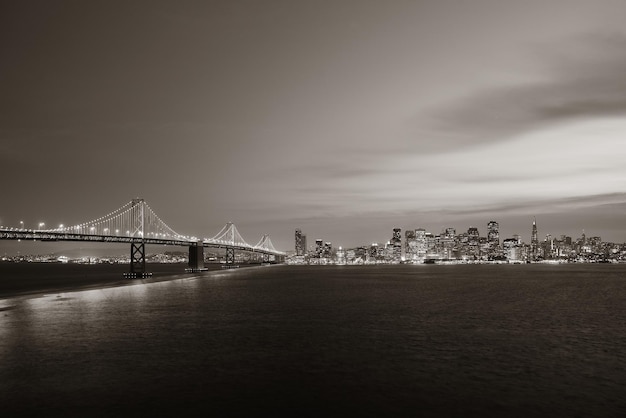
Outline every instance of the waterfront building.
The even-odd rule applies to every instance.
[[[427,238],[427,234],[424,228],[419,228],[415,230],[416,254],[416,258],[423,261],[426,257],[428,247]]]
[[[332,247],[332,243],[330,242],[325,242],[323,246],[322,257],[325,258],[332,258],[333,254]]]
[[[467,234],[467,254],[470,259],[478,260],[480,257],[480,238],[478,228],[474,227],[469,227]]]
[[[405,233],[405,260],[415,261],[417,258],[417,249],[416,230],[406,230]]]
[[[306,236],[302,234],[302,233],[301,229],[296,229],[295,232],[295,248],[296,256],[304,256],[306,252]]]
[[[401,260],[402,251],[401,232],[401,228],[394,228],[392,238],[389,243],[391,252],[390,253],[391,258],[390,262],[399,263]]]
[[[441,253],[444,259],[451,259],[456,258],[457,253],[456,242],[456,232],[455,228],[448,227],[442,234],[440,241],[441,245]]]
[[[435,235],[431,233],[425,233],[426,247],[426,252],[425,259],[437,259],[441,258],[439,249],[440,249],[440,235]]]
[[[487,238],[488,242],[494,246],[495,247],[499,245],[499,226],[498,222],[492,220],[488,224],[488,231]]]
[[[499,230],[499,226],[498,222],[491,220],[487,225],[488,229],[487,238],[488,247],[487,245],[488,259],[495,259],[501,256],[500,249]]]
[[[356,261],[355,249],[348,249],[346,250],[345,251],[345,256],[346,264],[358,264]]]
[[[336,257],[337,263],[337,264],[341,265],[345,265],[347,263],[346,258],[346,251],[340,246],[337,251]]]
[[[368,248],[364,246],[360,246],[354,249],[354,256],[358,264],[364,264],[366,261],[368,257]]]
[[[321,239],[316,239],[316,244],[314,253],[316,258],[321,258],[323,253],[323,240]]]
[[[555,258],[556,254],[555,245],[554,240],[551,234],[547,234],[542,246],[542,254],[545,259],[551,259]]]
[[[378,244],[376,243],[372,243],[369,248],[367,254],[366,262],[369,263],[375,263],[377,258],[378,252]]]
[[[503,249],[506,259],[510,262],[514,263],[518,263],[523,261],[523,252],[521,243],[518,236],[513,238],[510,238],[503,240]]]
[[[530,251],[530,257],[531,261],[535,261],[539,256],[538,252],[539,248],[538,238],[538,234],[536,222],[536,218],[533,219],[533,220],[531,236]]]

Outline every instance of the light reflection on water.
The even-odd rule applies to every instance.
[[[0,300],[0,402],[19,414],[49,411],[76,416],[85,411],[107,415],[155,414],[193,412],[248,416],[263,413],[289,413],[297,415],[373,415],[469,415],[618,416],[625,410],[626,388],[626,294],[623,267],[596,267],[472,266],[430,267],[391,266],[379,268],[283,267],[219,271],[152,283],[47,295],[42,297]]]

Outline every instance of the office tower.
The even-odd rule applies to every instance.
[[[494,221],[490,221],[488,224],[488,232],[487,236],[488,242],[494,246],[494,247],[499,245],[499,226],[498,222]]]
[[[391,255],[392,253],[392,262],[400,262],[402,249],[401,242],[401,228],[393,228],[393,235],[391,241],[390,239],[390,244],[392,248]]]
[[[520,262],[522,259],[522,251],[519,238],[513,238],[503,239],[503,248],[505,256],[509,262]]]
[[[415,229],[416,250],[416,254],[417,258],[422,260],[426,257],[428,245],[427,244],[427,238],[425,229],[421,228]]]
[[[433,235],[432,233],[426,232],[425,235],[427,258],[438,258],[440,255],[439,250],[441,246],[440,243],[440,235]]]
[[[413,260],[417,258],[417,251],[416,230],[406,230],[405,233],[405,256],[407,260]]]
[[[303,256],[305,251],[306,245],[303,241],[303,237],[302,232],[300,229],[296,229],[295,232],[295,248],[296,256]]]
[[[452,260],[456,244],[456,232],[455,228],[449,227],[445,229],[440,238],[440,242],[442,249],[442,254],[444,258]]]
[[[372,243],[369,249],[368,257],[368,261],[373,263],[377,261],[379,257],[379,248],[378,243]]]
[[[478,228],[474,227],[470,227],[468,230],[467,235],[468,255],[477,260],[480,256],[480,248],[479,244],[480,242],[480,238]]]
[[[479,233],[478,228],[474,227],[470,227],[468,230],[467,234],[468,238],[468,244],[471,245],[478,245],[479,239]]]
[[[531,238],[530,249],[530,258],[533,262],[538,256],[538,235],[536,222],[536,218],[533,219]]]
[[[322,257],[323,251],[323,240],[321,239],[316,239],[315,256],[319,258]]]
[[[331,258],[332,256],[332,243],[330,242],[325,242],[323,248],[323,252],[322,256],[326,258]]]

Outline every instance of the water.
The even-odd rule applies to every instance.
[[[176,276],[173,280],[34,297],[0,300],[0,404],[4,412],[45,415],[90,416],[211,414],[215,416],[289,415],[296,416],[626,416],[626,266],[602,265],[475,265],[469,266],[384,266],[380,267],[316,266],[276,266]]]

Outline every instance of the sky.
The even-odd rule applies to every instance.
[[[278,249],[293,250],[295,228],[301,228],[311,244],[317,238],[347,247],[389,240],[395,227],[405,229],[425,228],[433,234],[452,226],[460,233],[475,225],[486,236],[488,221],[498,220],[502,239],[518,234],[528,243],[534,216],[541,235],[600,236],[606,241],[626,242],[626,2],[602,0],[345,1],[24,1],[0,4],[0,225],[76,224],[98,218],[136,197],[144,198],[164,221],[179,233],[204,237],[215,236],[226,222],[234,222],[245,239],[254,245],[267,232]],[[5,250],[16,243],[0,243]]]

